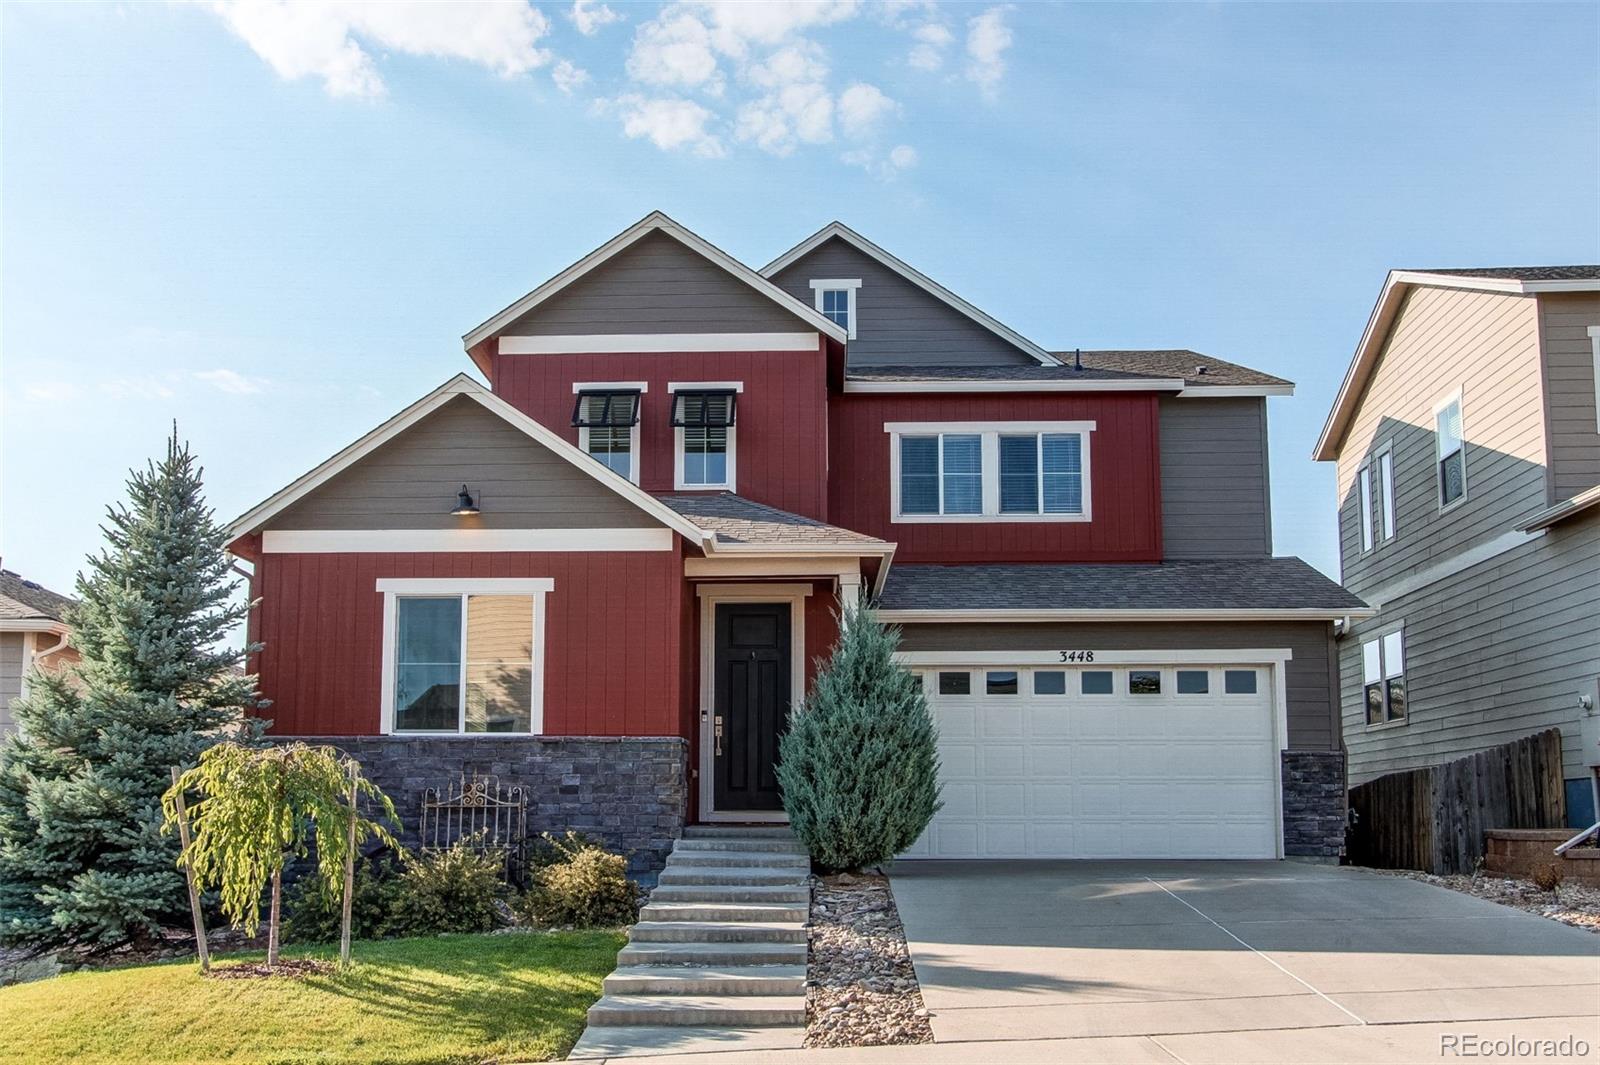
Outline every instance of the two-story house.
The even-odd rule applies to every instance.
[[[1288,381],[1188,351],[1049,351],[843,226],[834,223],[756,271],[656,212],[465,334],[465,351],[489,384],[458,375],[236,521],[233,551],[254,563],[256,662],[277,737],[335,737],[412,813],[420,789],[464,772],[492,773],[529,789],[539,827],[594,831],[655,865],[685,822],[781,820],[776,741],[836,634],[834,611],[866,594],[903,632],[903,661],[922,675],[940,728],[945,807],[913,853],[941,857],[1326,857],[1339,852],[1344,806],[1333,626],[1364,604],[1297,559],[1272,557],[1265,397],[1291,394]]]
[[[1382,289],[1313,456],[1337,463],[1342,574],[1344,585],[1379,610],[1341,636],[1343,729],[1352,784],[1393,771],[1439,763],[1556,726],[1562,733],[1568,821],[1582,827],[1596,821],[1596,769],[1600,762],[1600,433],[1600,266],[1391,271]]]

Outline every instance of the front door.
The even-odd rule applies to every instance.
[[[715,605],[714,748],[714,807],[717,812],[774,811],[783,808],[776,774],[779,738],[786,727],[791,695],[791,609],[789,603],[723,603]]]

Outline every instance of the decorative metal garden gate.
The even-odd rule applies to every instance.
[[[505,786],[494,776],[463,775],[457,782],[424,790],[419,833],[421,849],[427,851],[448,849],[459,842],[465,842],[482,853],[498,855],[503,864],[506,878],[513,883],[521,884],[525,867],[526,831],[526,790],[521,786]]]

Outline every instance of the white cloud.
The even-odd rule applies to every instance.
[[[318,77],[332,96],[381,97],[386,89],[368,46],[401,54],[466,60],[507,77],[521,75],[550,61],[550,53],[537,45],[549,31],[548,19],[529,3],[488,0],[429,0],[409,3],[389,3],[382,0],[212,0],[211,9],[285,80]]]
[[[914,44],[907,58],[908,64],[914,68],[930,72],[939,70],[944,64],[947,50],[955,39],[951,30],[941,23],[930,22],[922,25],[913,31]]]
[[[32,402],[44,403],[65,402],[75,400],[79,395],[79,389],[74,383],[62,381],[40,381],[23,387],[23,397]]]
[[[742,141],[752,142],[764,150],[777,155],[789,155],[799,143],[820,144],[833,140],[834,101],[826,85],[828,67],[823,50],[814,41],[799,40],[778,49],[763,61],[745,66],[742,80],[766,91],[758,98],[742,105],[738,111],[735,136]]]
[[[869,135],[888,117],[899,110],[899,105],[873,85],[862,83],[853,83],[839,96],[838,107],[840,121],[846,135],[858,139]]]
[[[919,160],[919,155],[913,147],[902,144],[891,149],[885,156],[869,148],[858,148],[843,153],[840,158],[846,164],[860,167],[879,180],[887,182],[895,179],[901,172],[915,166]]]
[[[264,388],[266,383],[263,379],[247,377],[229,369],[219,368],[197,372],[193,374],[196,379],[210,385],[219,391],[233,395],[251,395],[260,393]]]
[[[168,399],[174,395],[173,389],[162,380],[153,378],[129,378],[125,377],[105,380],[99,383],[99,390],[103,393],[119,399]]]
[[[574,0],[569,17],[580,33],[586,36],[592,36],[605,26],[615,22],[623,20],[624,16],[603,3],[597,3],[593,0]]]
[[[897,169],[905,169],[915,166],[919,160],[919,154],[912,146],[902,144],[895,147],[889,154],[888,161]]]
[[[638,28],[625,66],[630,77],[651,86],[687,88],[702,88],[714,93],[721,92],[721,78],[708,27],[690,11],[670,9]]]
[[[552,79],[560,91],[570,94],[590,80],[589,72],[564,59],[559,61],[552,67],[551,74]]]
[[[966,77],[977,85],[984,98],[991,101],[997,98],[999,83],[1006,70],[1005,53],[1013,43],[1013,36],[1005,21],[1006,16],[1013,8],[1009,5],[1001,5],[989,9],[968,21]]]
[[[715,117],[713,113],[695,102],[679,98],[648,98],[638,94],[625,94],[611,103],[622,119],[624,132],[628,137],[648,139],[659,148],[666,150],[686,149],[700,156],[714,158],[723,156],[725,151],[718,137],[706,128]]]

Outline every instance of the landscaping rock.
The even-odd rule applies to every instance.
[[[1369,870],[1387,875],[1401,876],[1464,893],[1600,934],[1600,889],[1576,883],[1563,883],[1552,892],[1544,891],[1530,881],[1486,875],[1471,876],[1463,874],[1441,876],[1410,870]]]
[[[930,1043],[933,1037],[887,877],[843,874],[814,881],[807,991],[809,1020],[805,1047],[835,1047]]]

